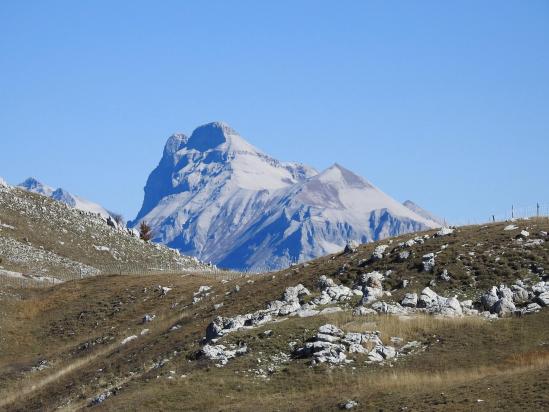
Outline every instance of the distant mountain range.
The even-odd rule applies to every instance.
[[[17,186],[28,191],[40,194],[61,202],[71,207],[88,212],[99,214],[105,218],[114,215],[101,205],[100,205],[73,194],[61,188],[55,189],[41,182],[34,178],[30,177]]]
[[[441,220],[409,201],[402,205],[361,177],[337,164],[320,173],[310,167],[298,163],[280,162],[254,147],[226,124],[215,122],[198,127],[190,136],[175,134],[168,139],[160,162],[150,175],[146,184],[143,205],[137,216],[129,225],[135,227],[145,220],[154,230],[154,240],[178,249],[182,252],[227,268],[256,270],[275,269],[300,261],[339,251],[350,241],[367,242],[408,232],[434,228],[441,225]]]

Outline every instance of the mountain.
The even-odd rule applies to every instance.
[[[246,229],[246,236],[242,236],[237,239],[232,251],[218,261],[220,266],[235,267],[244,259],[244,267],[283,267],[296,261],[306,260],[340,251],[349,240],[365,243],[402,233],[417,231],[438,226],[434,222],[417,215],[375,187],[367,181],[339,165],[335,164],[323,172],[297,184],[281,196],[275,198],[258,219]]]
[[[63,203],[71,207],[84,211],[101,215],[105,218],[107,218],[113,214],[100,205],[75,195],[61,188],[55,189],[43,183],[32,177],[28,178],[17,186],[28,191],[46,196]]]
[[[407,200],[402,204],[406,207],[417,214],[427,219],[435,222],[442,226],[446,226],[446,222],[445,219],[441,218],[422,208],[412,201],[411,200]]]
[[[223,267],[243,269],[273,269],[341,250],[348,241],[366,242],[397,234],[437,227],[437,223],[412,211],[382,192],[370,183],[339,165],[334,165],[320,174],[312,168],[298,163],[280,162],[251,145],[226,124],[215,122],[198,127],[190,136],[175,134],[168,139],[160,163],[148,178],[142,207],[135,220],[129,224],[135,228],[143,219],[152,227],[156,240],[205,261],[211,261]]]
[[[52,187],[44,184],[33,177],[29,177],[23,182],[17,186],[23,188],[26,190],[31,192],[40,194],[46,196],[51,197],[54,191]]]

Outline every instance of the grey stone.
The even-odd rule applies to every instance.
[[[401,305],[405,307],[416,307],[418,302],[418,297],[416,293],[407,293],[404,297],[401,302]]]
[[[435,265],[435,254],[433,253],[429,253],[425,255],[423,255],[422,259],[423,271],[427,272],[431,272],[434,269]]]
[[[503,317],[510,316],[513,314],[516,309],[516,308],[511,298],[506,297],[503,297],[496,302],[493,307],[492,312],[497,314],[499,317]]]
[[[542,292],[537,298],[537,302],[542,306],[549,306],[549,292]]]

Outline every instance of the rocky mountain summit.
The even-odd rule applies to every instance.
[[[222,267],[251,270],[270,270],[338,251],[352,240],[363,243],[403,233],[438,227],[439,223],[396,201],[362,178],[337,164],[320,173],[305,165],[278,161],[251,145],[226,124],[216,122],[199,127],[190,136],[175,134],[168,139],[160,163],[147,180],[143,205],[135,220],[129,224],[135,228],[143,219],[154,228],[155,240],[205,261],[211,261]]]

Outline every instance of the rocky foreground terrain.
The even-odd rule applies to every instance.
[[[193,273],[141,276],[96,276],[39,289],[5,287],[0,296],[0,409],[15,411],[44,410],[384,410],[540,410],[549,409],[549,275],[549,219],[534,219],[478,226],[439,229],[397,237],[366,245],[350,244],[341,252],[278,272],[223,280]]]

